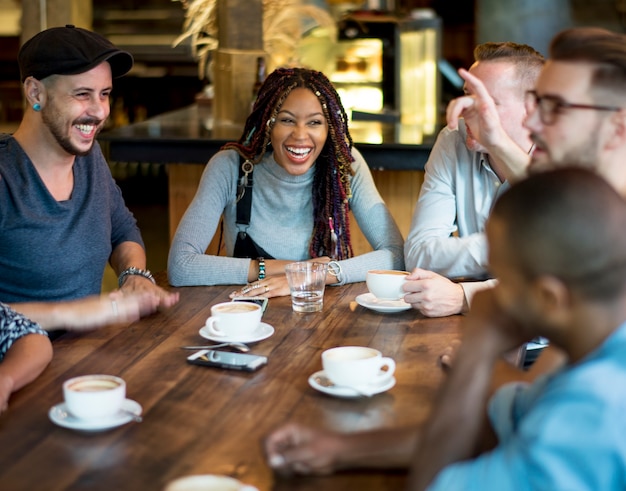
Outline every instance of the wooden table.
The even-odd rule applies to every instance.
[[[347,286],[326,288],[324,312],[311,314],[293,313],[289,297],[271,299],[263,320],[276,328],[275,335],[254,345],[252,352],[269,356],[269,364],[253,374],[188,365],[180,346],[207,342],[197,333],[210,313],[210,305],[227,300],[232,287],[180,287],[181,301],[173,308],[130,325],[114,326],[82,335],[67,334],[54,341],[55,358],[40,378],[11,397],[9,410],[0,417],[0,488],[4,491],[33,490],[161,490],[169,480],[188,474],[227,474],[264,490],[368,490],[401,489],[406,476],[400,472],[349,472],[322,478],[278,479],[266,465],[260,441],[271,429],[286,421],[297,421],[348,432],[395,425],[411,425],[424,419],[443,375],[435,362],[439,354],[459,333],[460,316],[423,320],[413,311],[390,314],[375,313],[356,304],[354,297],[367,291],[364,282]],[[99,433],[78,432],[57,426],[48,419],[48,409],[62,400],[61,384],[67,378],[90,373],[107,373],[121,376],[127,381],[127,396],[142,405],[144,420]],[[339,399],[318,392],[308,385],[308,376],[321,369],[321,351],[339,345],[371,346],[396,359],[396,385],[389,391],[371,398]]]

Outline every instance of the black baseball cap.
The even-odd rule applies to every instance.
[[[131,54],[119,49],[104,37],[94,32],[70,25],[63,27],[53,27],[36,34],[23,45],[18,54],[18,60],[22,82],[29,76],[41,80],[51,75],[70,75],[83,73],[95,67],[104,61],[108,61],[111,66],[113,79],[119,77],[127,73],[132,67],[134,61]]]

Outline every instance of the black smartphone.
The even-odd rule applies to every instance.
[[[261,296],[245,297],[241,296],[243,297],[236,297],[231,300],[234,302],[246,302],[255,303],[261,306],[262,308],[262,312],[264,313],[267,307],[268,302],[268,298],[266,297]]]
[[[240,353],[203,349],[189,356],[186,360],[191,364],[229,369],[248,371],[255,371],[267,363],[267,356]]]

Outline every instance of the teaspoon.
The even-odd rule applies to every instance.
[[[241,352],[247,352],[251,350],[246,344],[235,342],[226,342],[212,345],[196,346],[184,346],[180,348],[185,349],[193,350],[206,349],[211,349],[223,347],[229,347],[237,350]]]
[[[335,384],[329,379],[327,377],[322,375],[317,375],[314,379],[319,385],[326,388],[335,389],[349,389],[354,391],[362,396],[369,397],[373,397],[373,392],[369,391],[365,389],[354,386],[339,386]]]

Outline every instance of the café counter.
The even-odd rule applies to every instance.
[[[164,163],[168,166],[170,237],[175,233],[176,226],[194,195],[204,166],[213,154],[217,152],[224,143],[239,139],[242,130],[241,126],[215,125],[209,105],[196,104],[156,116],[145,121],[104,132],[98,137],[108,160],[114,162],[137,162]],[[371,169],[377,186],[405,237],[409,230],[411,216],[423,178],[423,169],[437,134],[424,135],[420,126],[388,122],[359,120],[349,122],[349,128],[356,148],[361,152]],[[362,253],[357,242],[355,253]]]

